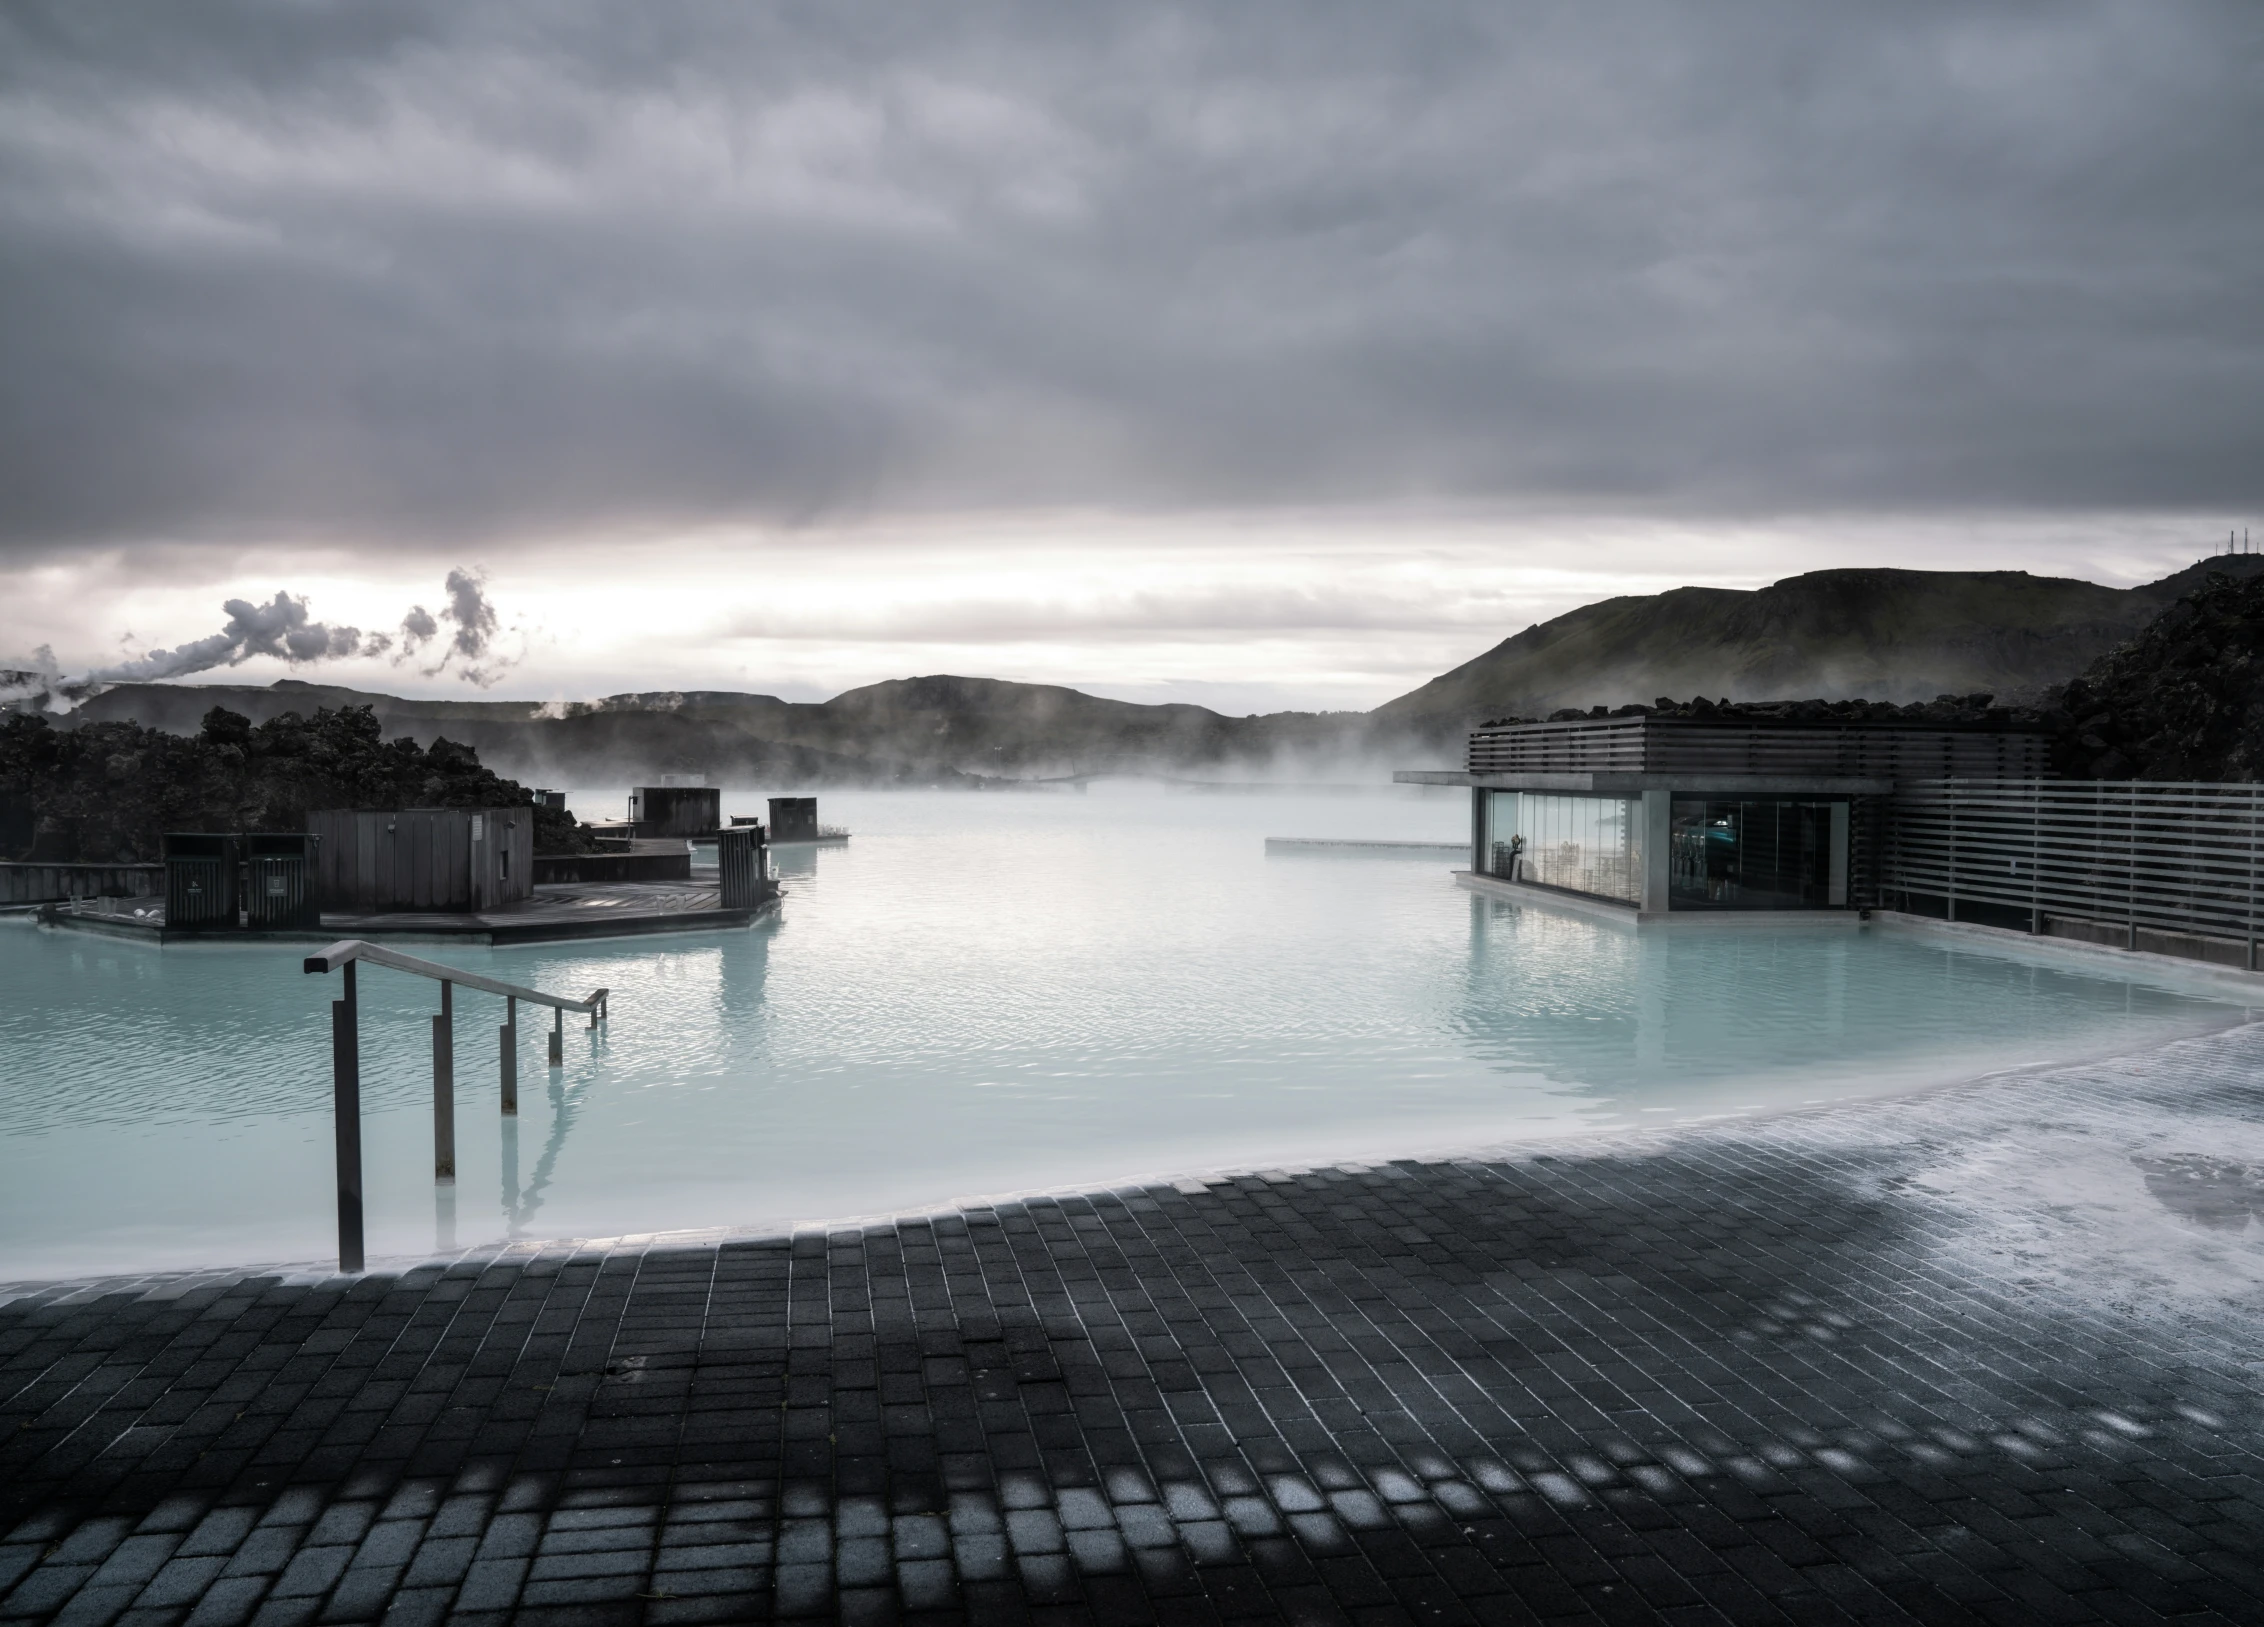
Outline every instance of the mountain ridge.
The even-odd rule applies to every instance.
[[[192,733],[215,704],[262,722],[285,711],[368,704],[388,733],[430,743],[445,734],[517,778],[556,783],[623,783],[683,771],[768,788],[992,783],[1116,772],[1321,778],[1458,759],[1462,733],[1482,719],[1701,694],[1745,701],[1811,697],[1906,702],[1987,691],[2009,701],[2034,699],[2134,637],[2161,611],[2213,575],[2264,575],[2264,556],[2223,554],[2132,589],[2020,572],[1942,572],[1860,567],[1804,573],[1755,589],[1691,587],[1604,599],[1530,627],[1366,714],[1287,712],[1235,718],[1194,704],[1115,701],[1063,686],[944,674],[888,679],[812,703],[748,691],[651,689],[567,703],[399,697],[288,678],[266,685],[121,685],[83,704],[74,719],[124,718],[178,733]]]
[[[1598,601],[1524,630],[1368,715],[1427,737],[1448,736],[1489,714],[1543,716],[1562,707],[1647,703],[1660,695],[1700,693],[1743,701],[1803,697],[1919,702],[1943,693],[1987,692],[2014,699],[2034,698],[2126,640],[2214,571],[2242,577],[2264,571],[2264,556],[2232,555],[2208,559],[2159,580],[2127,589],[2021,572],[1938,572],[1883,568],[1851,568],[1805,573],[1750,590],[1692,587]]]

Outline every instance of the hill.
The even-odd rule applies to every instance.
[[[2033,700],[2123,642],[2213,571],[2242,577],[2264,571],[2264,556],[2235,555],[2210,560],[2132,590],[2020,572],[1933,572],[1891,569],[1828,570],[1788,578],[1757,590],[1694,588],[1604,600],[1535,626],[1369,714],[1375,725],[1443,742],[1481,719],[1502,715],[1543,716],[1565,707],[1646,703],[1659,696],[1697,693],[1739,700],[1805,697],[1911,702],[1980,691],[2015,700]]]
[[[2131,641],[2104,655],[2075,680],[2051,693],[2042,720],[2056,735],[2055,768],[2069,777],[2254,783],[2264,779],[2264,574],[2213,579],[2175,603]]]
[[[701,773],[724,785],[781,790],[827,786],[964,785],[1101,773],[1138,773],[1198,777],[1381,778],[1389,768],[1455,761],[1465,729],[1487,718],[1650,702],[1665,694],[1761,701],[1791,697],[1907,703],[1987,692],[2006,702],[2034,702],[2124,643],[2214,571],[2244,579],[2264,572],[2264,556],[2220,556],[2132,590],[2017,572],[1819,571],[1750,591],[1694,587],[1600,601],[1533,627],[1369,714],[1284,713],[1236,719],[1196,705],[1146,705],[1097,697],[1064,687],[945,675],[886,680],[813,704],[739,691],[646,691],[571,703],[403,698],[287,679],[267,686],[124,684],[85,703],[74,722],[129,721],[189,735],[216,703],[262,723],[286,712],[368,705],[389,737],[468,744],[500,772],[542,784],[583,786],[651,781],[666,773]]]
[[[700,773],[726,785],[785,789],[821,786],[973,785],[986,778],[1032,779],[1099,773],[1251,772],[1280,766],[1310,775],[1325,773],[1362,738],[1359,714],[1285,714],[1238,720],[1193,705],[1145,705],[1099,698],[1069,688],[942,675],[888,681],[851,690],[822,704],[790,703],[768,695],[720,691],[643,691],[560,705],[523,701],[455,701],[397,697],[287,679],[266,686],[137,684],[117,686],[72,713],[75,724],[130,721],[180,734],[195,733],[206,711],[218,704],[262,723],[285,713],[367,705],[390,737],[467,744],[502,772],[547,785],[647,782],[667,773]],[[1380,757],[1366,771],[1389,767]]]

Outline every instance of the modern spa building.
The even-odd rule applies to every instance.
[[[1472,855],[1467,880],[1480,891],[1550,898],[1624,918],[1797,912],[1848,914],[1874,901],[1881,830],[1897,785],[1953,779],[2032,780],[2046,773],[2047,740],[1993,719],[1961,725],[1869,720],[1626,715],[1486,726],[1471,734],[1466,772],[1406,772],[1402,782],[1467,784],[1472,793]]]

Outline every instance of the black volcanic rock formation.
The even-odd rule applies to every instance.
[[[2139,636],[2102,657],[2076,679],[2053,693],[2043,719],[2055,734],[2055,770],[2078,778],[2240,782],[2264,780],[2264,577],[2214,576],[2151,623]]]
[[[1709,720],[1933,724],[1973,728],[2038,728],[2038,711],[1997,705],[1995,695],[1984,692],[1961,696],[1945,694],[1928,701],[1899,704],[1862,698],[1831,700],[1821,698],[1743,702],[1699,696],[1683,702],[1663,696],[1648,704],[1560,708],[1543,720],[1513,716],[1484,720],[1483,727],[1542,721],[1556,722],[1633,716]]]
[[[0,718],[0,804],[10,811],[1,857],[56,861],[130,862],[156,859],[167,831],[303,831],[307,812],[315,808],[504,807],[530,804],[530,791],[485,769],[472,749],[442,738],[428,748],[408,739],[387,740],[369,708],[317,709],[310,717],[288,712],[256,725],[241,715],[213,706],[193,736],[117,721],[60,729],[41,716],[17,713]],[[588,844],[584,829],[565,813],[535,809],[536,851],[577,852]]]
[[[1705,698],[1556,709],[1547,721],[1637,716],[1760,721],[1772,720],[1904,723],[2037,730],[2053,737],[2052,772],[2066,778],[2250,783],[2264,780],[2264,577],[2212,573],[2128,640],[2093,662],[2081,677],[2047,691],[2039,705],[2007,708],[1986,692],[1905,704],[1859,699],[1750,702]],[[1482,721],[1499,725],[1536,720],[1512,715]]]

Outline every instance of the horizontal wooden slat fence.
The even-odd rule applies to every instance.
[[[1803,724],[1630,717],[1480,728],[1471,734],[1466,765],[1470,773],[1603,772],[1852,776],[1902,780],[1936,776],[2020,776],[2044,772],[2049,746],[2044,736],[2012,729],[1899,727],[1879,723]]]
[[[2260,862],[2264,862],[2264,785],[1944,778],[1898,785],[1885,822],[1879,888],[1882,905],[2051,935],[2177,954],[2257,969]]]

